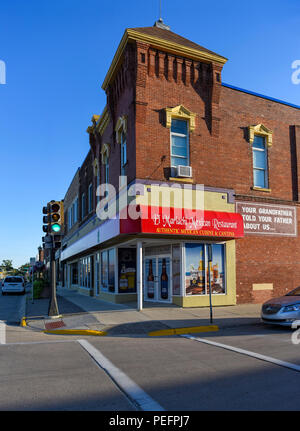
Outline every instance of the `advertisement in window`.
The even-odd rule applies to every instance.
[[[118,249],[118,260],[119,282],[119,293],[131,293],[136,292],[136,250],[128,248]]]
[[[225,248],[224,244],[212,244],[212,262],[208,262],[207,257],[207,244],[186,244],[185,248],[186,252],[186,295],[205,295],[209,294],[209,272],[210,270],[210,275],[212,294],[226,294],[225,271]]]

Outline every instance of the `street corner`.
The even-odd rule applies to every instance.
[[[44,328],[43,333],[47,334],[64,335],[69,335],[92,336],[103,336],[107,335],[107,332],[103,330],[93,329],[87,324],[89,322],[82,321],[82,319],[76,319],[68,317],[58,316],[57,319],[46,319],[44,323]]]

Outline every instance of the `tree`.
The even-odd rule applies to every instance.
[[[2,270],[4,270],[6,272],[13,270],[13,267],[12,260],[8,259],[4,259],[2,262],[1,266],[0,266]]]
[[[22,265],[18,268],[18,272],[21,274],[25,274],[30,266],[31,266],[30,263],[26,263]]]

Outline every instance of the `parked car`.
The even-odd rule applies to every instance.
[[[2,283],[2,293],[3,295],[7,293],[20,293],[25,294],[25,284],[24,277],[20,276],[6,276]]]
[[[299,320],[299,324],[296,326],[300,326],[300,286],[285,295],[280,297],[271,299],[266,302],[262,305],[261,318],[264,323],[280,325],[287,326],[292,326],[295,321]]]

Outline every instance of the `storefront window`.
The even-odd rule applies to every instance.
[[[180,269],[181,261],[181,249],[179,245],[173,245],[172,248],[172,271],[173,291],[173,295],[180,295],[180,289],[181,277],[180,279],[181,273]]]
[[[108,265],[108,255],[107,251],[101,253],[101,289],[105,291],[109,290],[108,289],[107,281]]]
[[[100,289],[100,253],[96,253],[95,269],[96,283],[96,295],[99,295]]]
[[[115,249],[110,249],[112,250],[108,250],[101,252],[101,289],[104,291],[114,292],[115,290]]]
[[[131,293],[136,292],[136,250],[129,248],[124,248],[122,249],[118,249],[118,263],[119,285],[119,293]]]
[[[82,258],[80,261],[80,287],[88,289],[92,288],[91,287],[91,257],[85,257],[87,258]]]
[[[211,290],[212,294],[226,294],[225,271],[225,244],[212,244],[212,262],[208,262],[207,244],[185,244],[186,256],[186,295],[205,295],[209,294],[209,270],[210,274]]]
[[[73,285],[77,285],[78,283],[78,263],[76,262],[71,265],[71,284]]]

